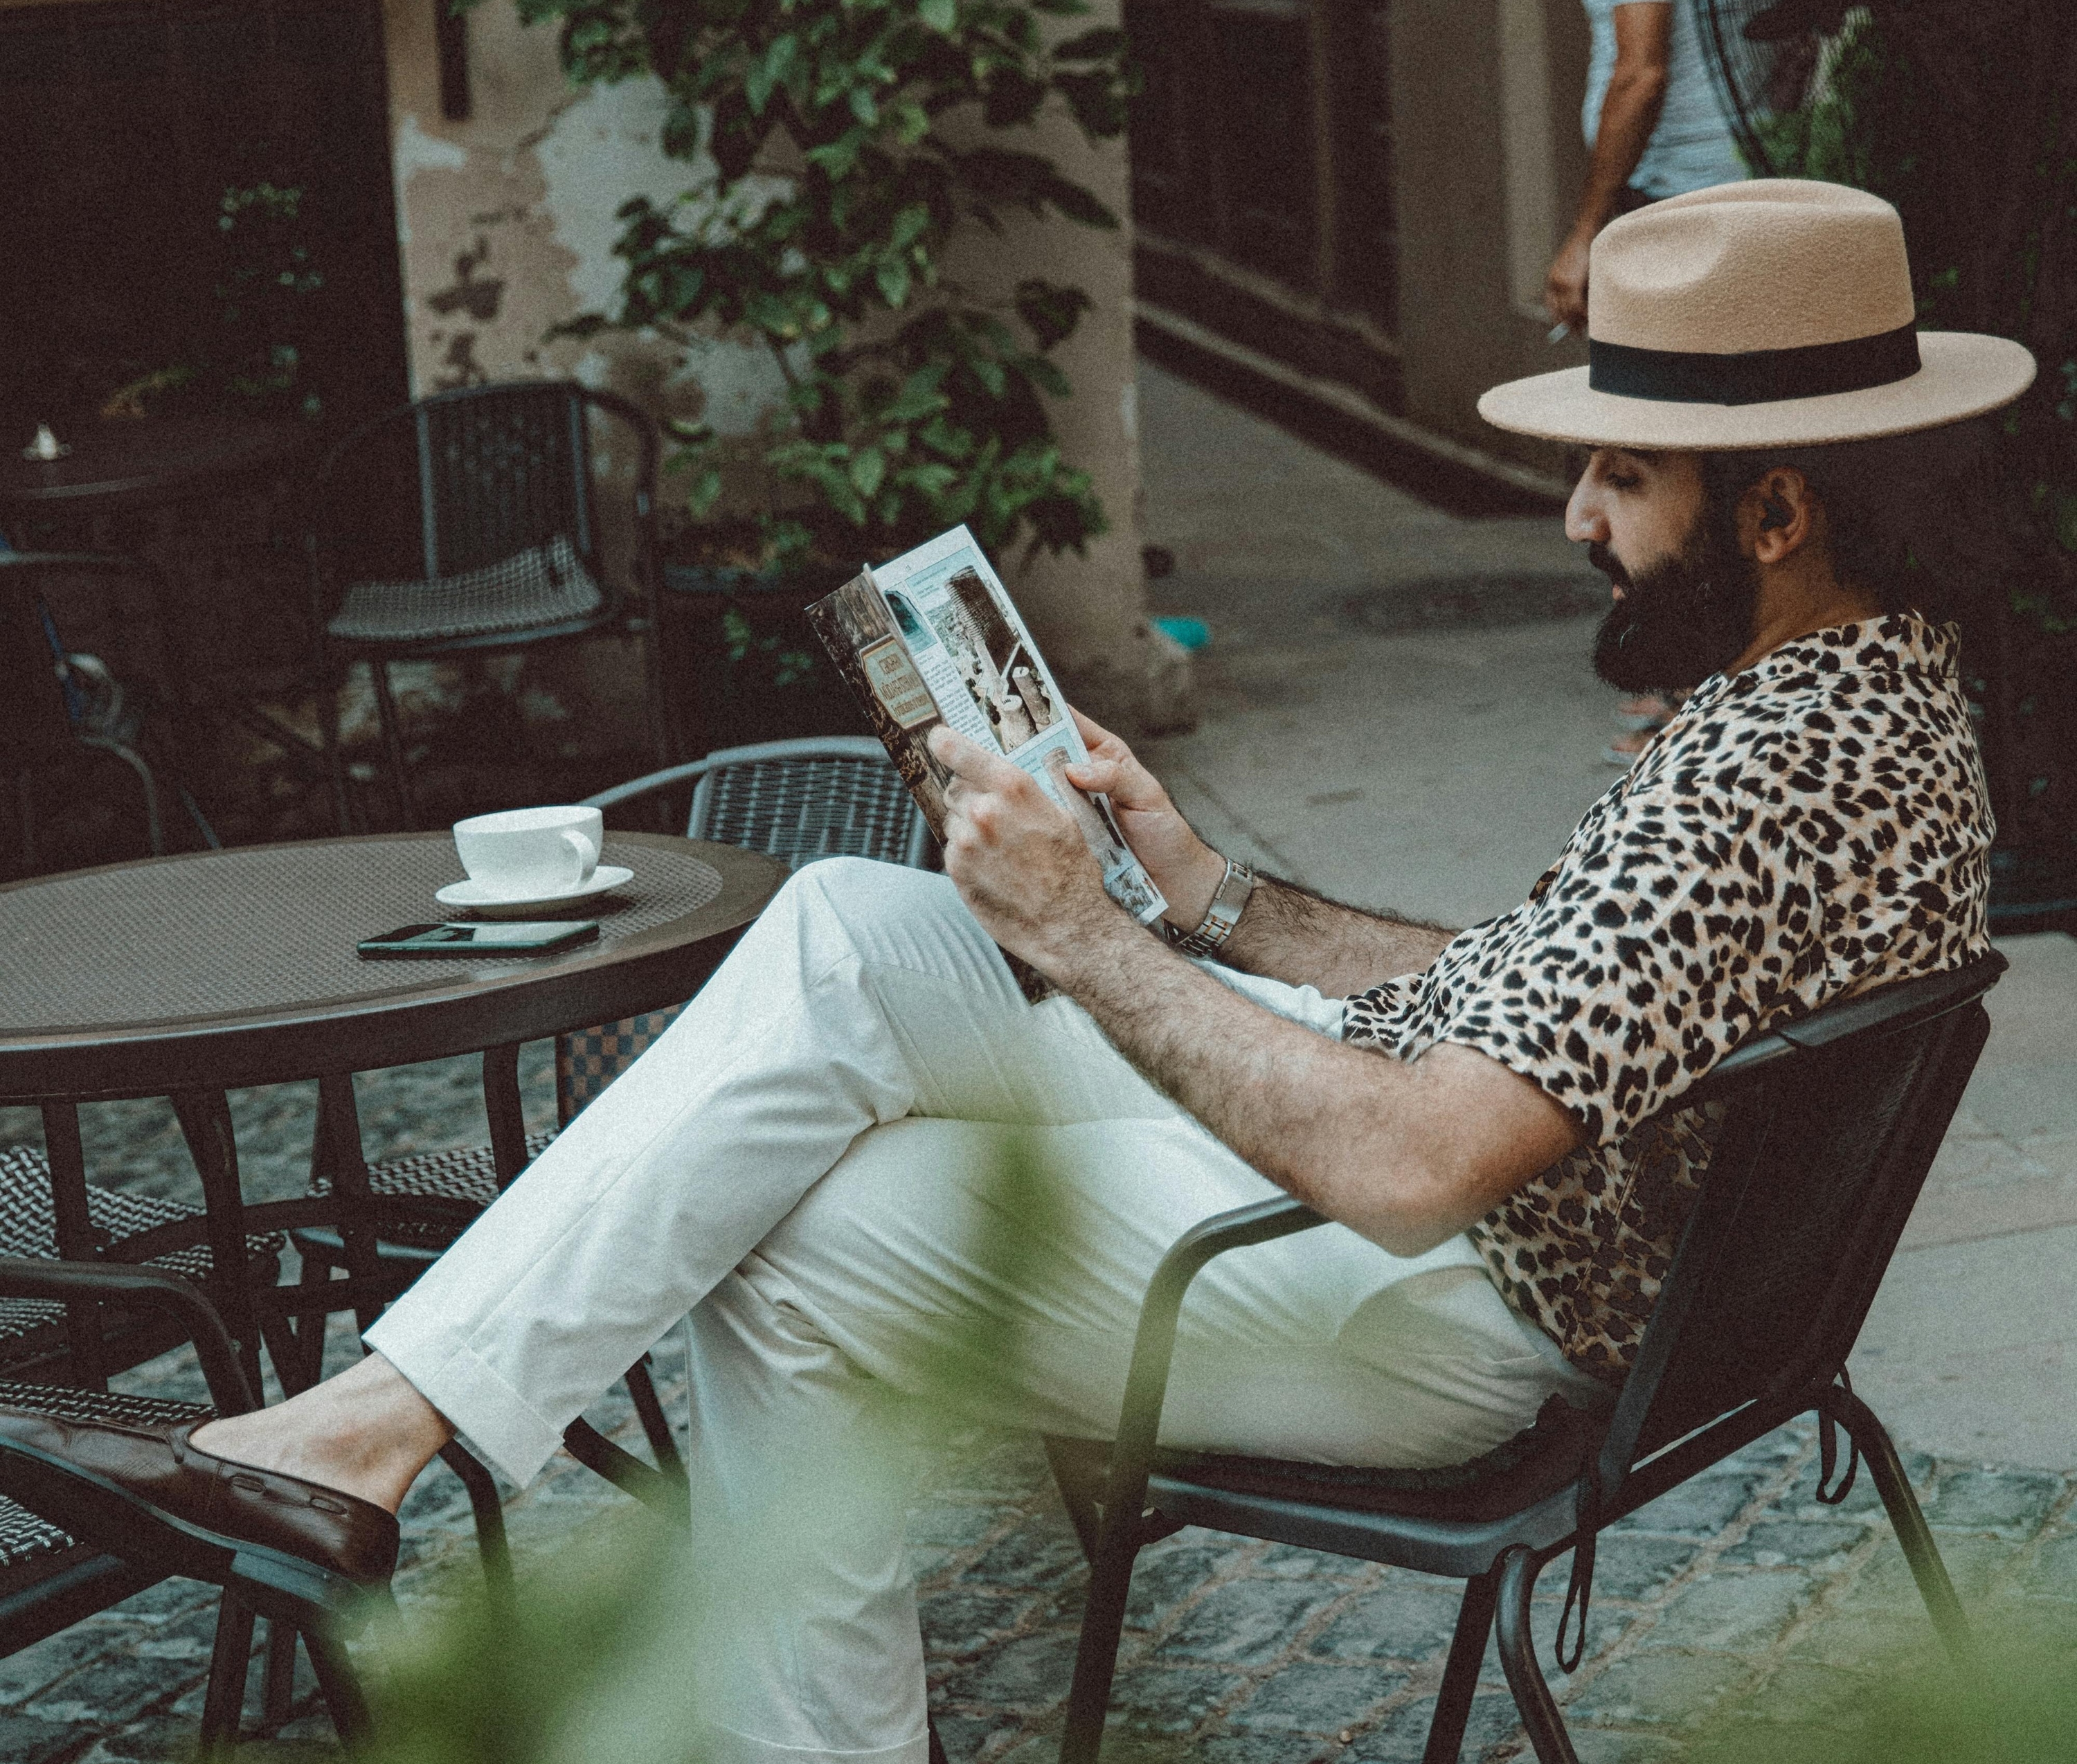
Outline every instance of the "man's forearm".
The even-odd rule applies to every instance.
[[[1385,1063],[1264,1010],[1125,922],[1118,925],[1059,980],[1134,1066],[1259,1172],[1331,1217],[1374,1211],[1378,1200],[1352,1207],[1341,1167],[1356,1147],[1371,1146],[1378,1165],[1388,1163],[1392,1137],[1370,1114],[1371,1067]]]
[[[1467,1049],[1438,1046],[1410,1064],[1340,1043],[1245,999],[1113,912],[1053,967],[1053,977],[1091,1016],[1128,1060],[1256,1171],[1326,1216],[1347,1224],[1397,1255],[1420,1254],[1488,1212],[1525,1177],[1569,1150],[1577,1134],[1565,1113],[1525,1081]]]
[[[1440,926],[1375,914],[1327,900],[1294,884],[1266,876],[1259,880],[1220,956],[1229,966],[1296,985],[1312,985],[1326,996],[1347,996],[1426,967],[1456,934]]]
[[[1595,232],[1614,217],[1621,195],[1647,148],[1663,105],[1667,81],[1663,70],[1646,69],[1633,73],[1619,72],[1607,91],[1577,220],[1580,228]]]

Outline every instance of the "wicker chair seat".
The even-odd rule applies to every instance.
[[[339,642],[381,646],[439,642],[532,630],[588,619],[605,605],[605,594],[567,539],[560,536],[485,568],[434,580],[351,584],[326,629],[328,635]]]
[[[370,1167],[368,1175],[379,1234],[385,1242],[415,1249],[444,1250],[500,1193],[493,1151],[489,1146],[473,1146],[414,1155]],[[528,1136],[526,1153],[530,1163],[553,1138],[552,1132]],[[328,1177],[319,1175],[310,1184],[312,1195],[329,1195],[333,1187]]]
[[[59,1258],[49,1168],[44,1153],[31,1147],[0,1148],[0,1255],[51,1260]],[[201,1218],[201,1209],[89,1183],[87,1187],[88,1213],[97,1252],[119,1251],[123,1240],[159,1226]],[[15,1362],[65,1345],[64,1307],[40,1300],[0,1300],[0,1362]],[[145,1265],[166,1270],[200,1283],[213,1271],[213,1253],[206,1243],[152,1257]],[[279,1232],[248,1235],[248,1275],[274,1278],[285,1239]]]
[[[208,1406],[53,1384],[0,1382],[0,1408],[24,1410],[81,1421],[107,1421],[149,1426],[208,1420],[214,1412]],[[71,1558],[92,1553],[61,1529],[4,1497],[0,1497],[0,1594],[11,1590],[17,1583],[37,1581]]]

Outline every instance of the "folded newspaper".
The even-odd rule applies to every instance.
[[[862,703],[934,833],[943,839],[949,773],[929,751],[926,738],[940,722],[1002,754],[1031,776],[1074,818],[1100,864],[1108,893],[1143,925],[1158,921],[1168,904],[1120,834],[1106,798],[1087,795],[1067,781],[1065,767],[1087,760],[1088,752],[1049,669],[980,547],[962,525],[884,565],[870,568],[805,610],[814,629]]]

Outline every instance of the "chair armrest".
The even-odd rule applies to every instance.
[[[636,435],[639,453],[636,476],[638,498],[653,506],[660,454],[660,441],[656,419],[630,399],[601,389],[577,388],[577,394],[586,403],[611,413]],[[646,520],[651,509],[646,505],[639,510]]]
[[[711,759],[702,759],[664,768],[584,798],[579,805],[606,809],[622,803],[699,777],[711,768]]]
[[[1136,1522],[1156,1441],[1181,1304],[1189,1285],[1205,1265],[1222,1253],[1322,1225],[1330,1221],[1292,1197],[1279,1196],[1206,1218],[1176,1240],[1156,1267],[1141,1308],[1119,1424],[1113,1448],[1105,1501],[1105,1529],[1122,1512]]]
[[[0,1297],[50,1300],[71,1304],[96,1300],[153,1305],[172,1314],[195,1348],[213,1404],[223,1414],[244,1413],[258,1407],[219,1313],[200,1289],[187,1279],[161,1270],[105,1263],[0,1258]]]

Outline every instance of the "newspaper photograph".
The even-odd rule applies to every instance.
[[[1084,794],[1066,780],[1065,768],[1087,760],[1088,753],[1053,678],[1009,595],[980,547],[963,525],[884,565],[872,568],[807,609],[812,626],[860,701],[935,833],[942,838],[948,775],[927,751],[929,730],[940,722],[1001,753],[1032,776],[1076,821],[1101,866],[1107,892],[1143,925],[1159,920],[1168,904],[1120,834],[1106,799]]]

